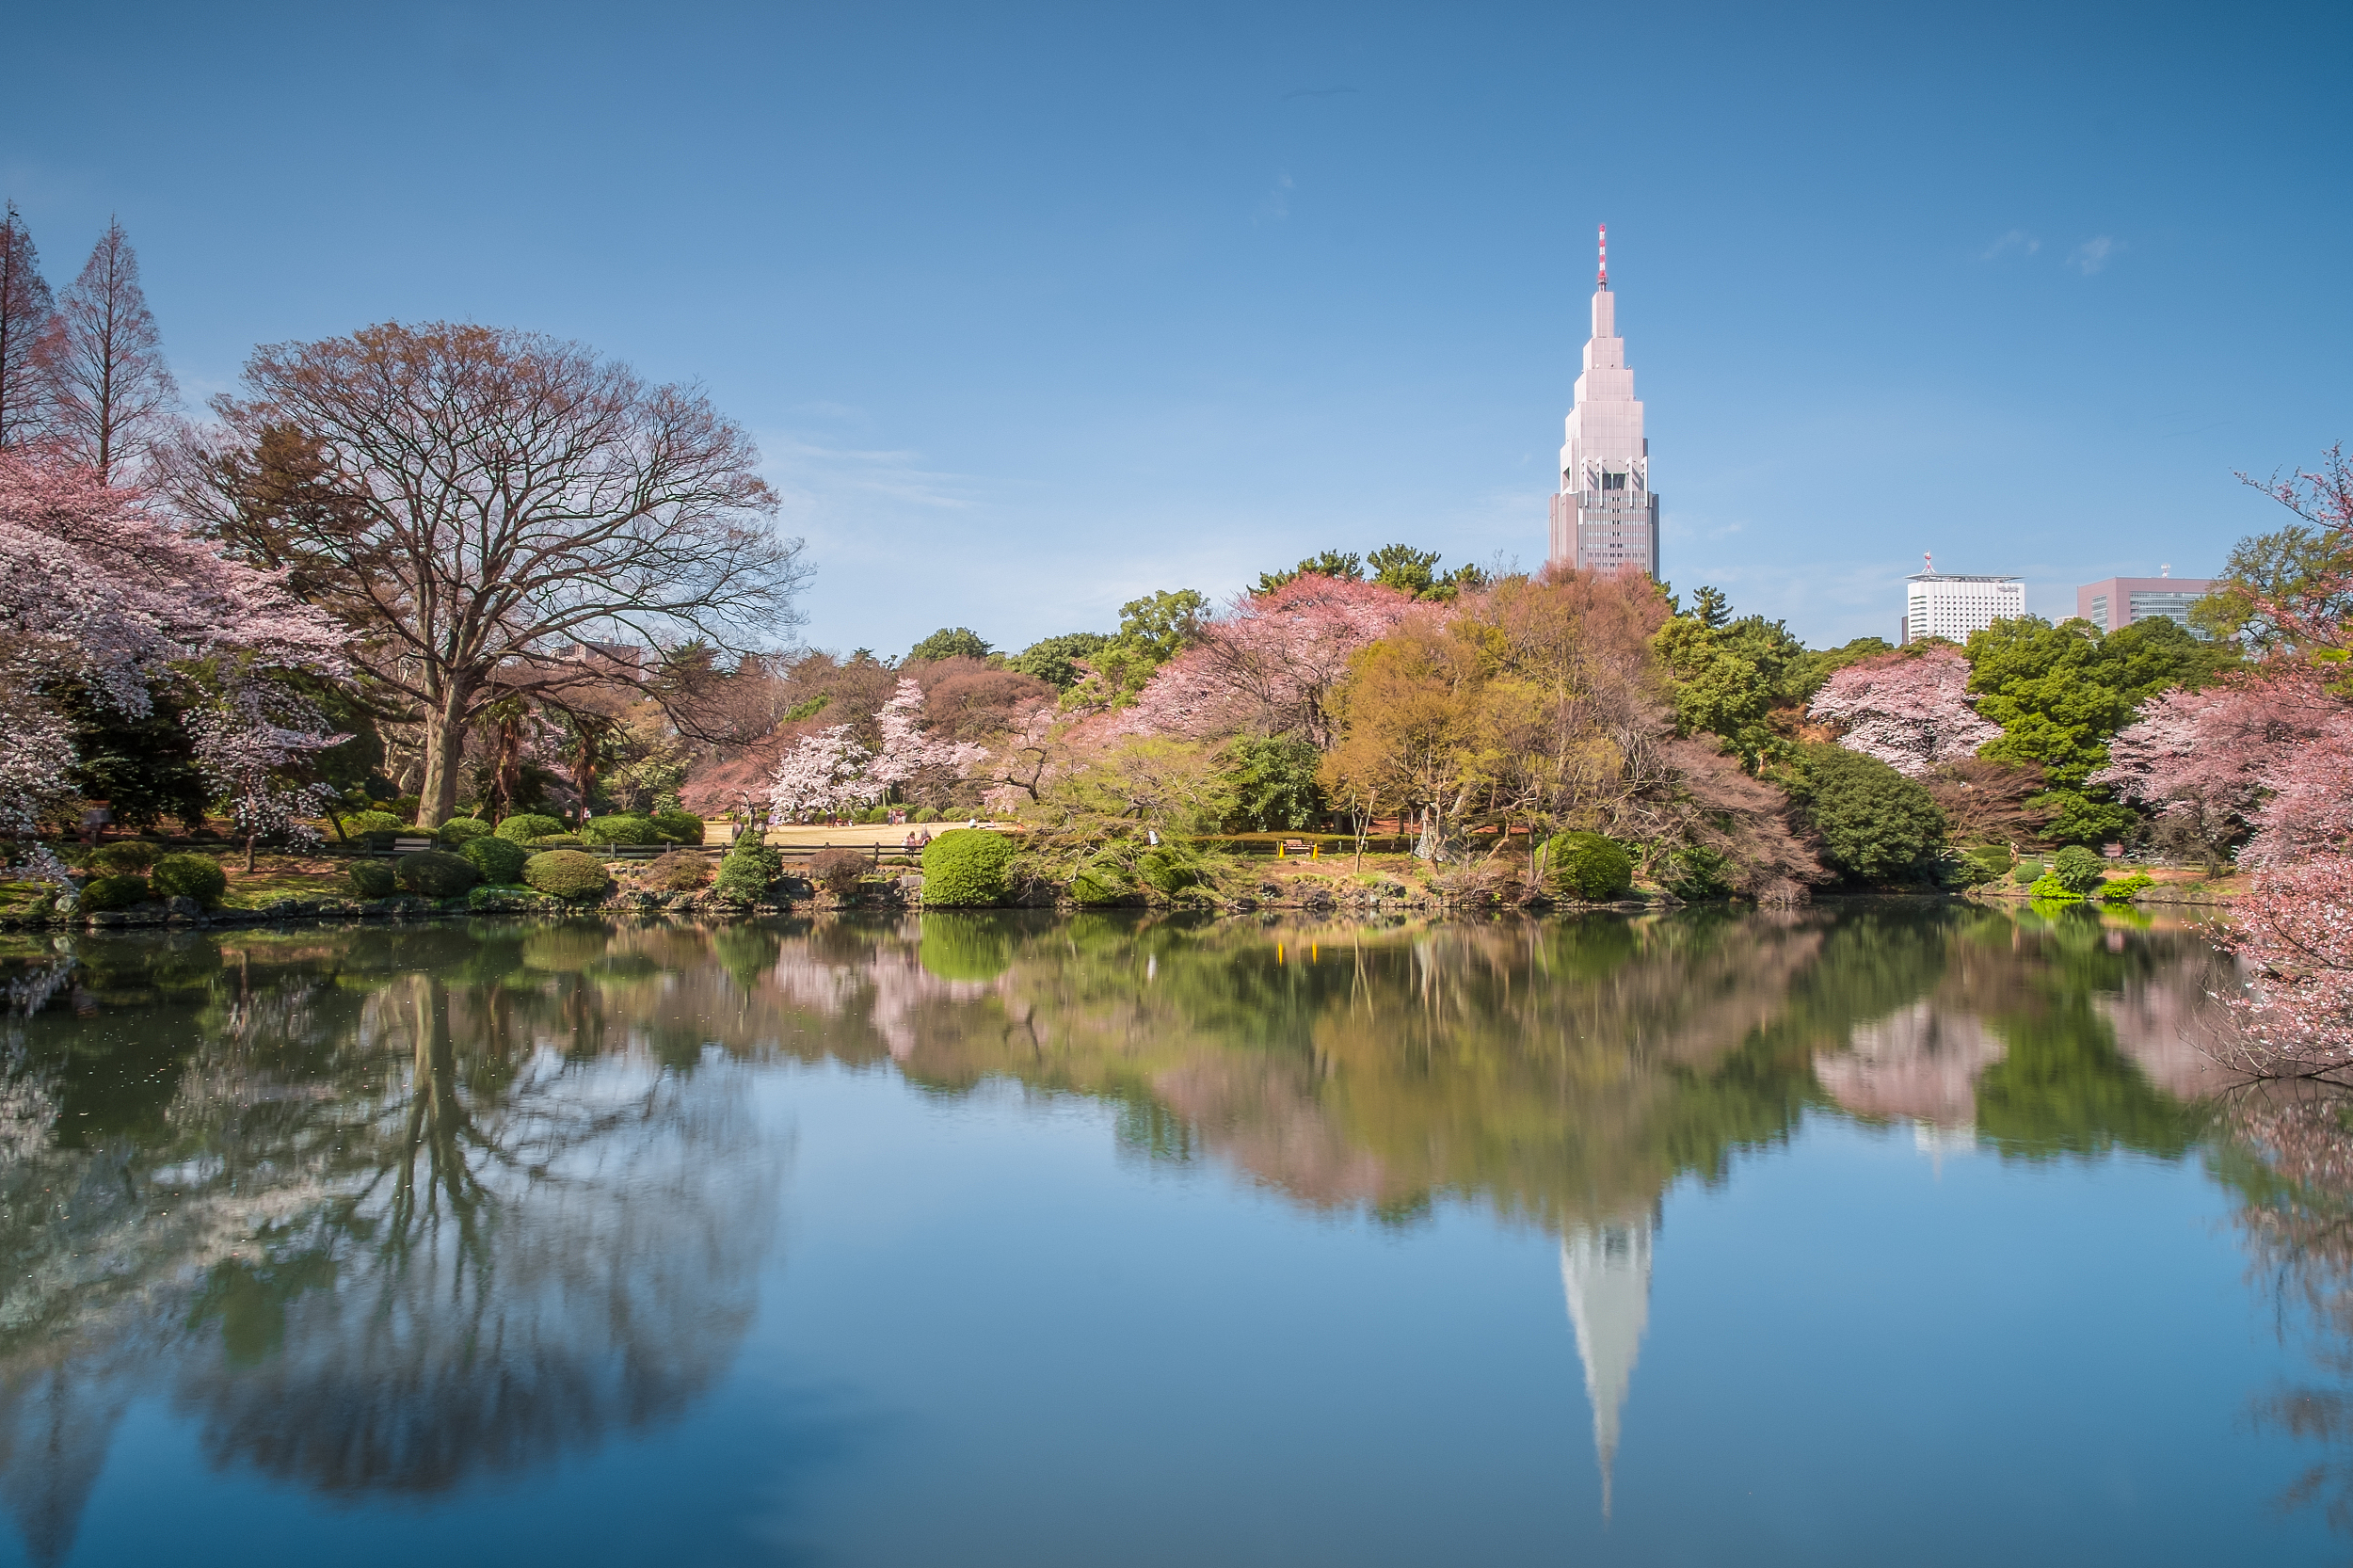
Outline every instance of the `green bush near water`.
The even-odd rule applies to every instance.
[[[2144,872],[2136,872],[2124,877],[2106,882],[2099,888],[2099,896],[2105,902],[2112,904],[2125,904],[2149,888],[2155,885],[2156,880]]]
[[[373,900],[391,897],[398,890],[393,870],[390,863],[373,860],[360,860],[346,868],[345,877],[355,892],[362,899]]]
[[[92,851],[87,859],[90,868],[111,874],[143,874],[154,865],[163,853],[160,846],[143,840],[130,840],[105,844]]]
[[[207,908],[215,907],[227,891],[228,876],[218,862],[207,856],[189,854],[166,855],[156,861],[148,878],[156,897],[189,897]]]
[[[2070,893],[2085,898],[2099,889],[2105,873],[2102,857],[2082,845],[2068,845],[2057,852],[2053,861],[2051,873]]]
[[[554,897],[574,901],[583,901],[601,896],[610,886],[610,877],[602,859],[580,851],[561,849],[533,855],[523,867],[523,880],[531,887]]]
[[[437,851],[422,851],[400,856],[392,865],[396,885],[403,890],[418,896],[436,899],[455,897],[467,892],[479,879],[479,871],[472,860],[462,856]]]
[[[2045,874],[2048,869],[2041,860],[2034,858],[2023,858],[2010,873],[2013,881],[2016,885],[2030,887]]]
[[[754,904],[766,902],[770,886],[781,872],[781,860],[776,851],[764,844],[764,829],[755,826],[739,833],[722,861],[712,889],[716,896],[737,904]]]
[[[990,830],[953,829],[937,836],[922,852],[923,902],[926,906],[976,906],[1001,903],[1008,893],[1007,870],[1016,851],[1013,840]]]
[[[472,865],[486,884],[511,885],[520,882],[524,866],[533,852],[524,845],[492,836],[472,839],[460,846],[457,853]]]
[[[91,879],[80,890],[80,908],[88,913],[122,909],[146,902],[151,898],[150,885],[145,877],[134,874],[120,874]]]
[[[1552,896],[1592,902],[1608,902],[1624,896],[1633,886],[1633,864],[1623,848],[1601,835],[1585,832],[1570,832],[1555,836],[1543,850],[1542,873],[1545,887]]]
[[[1102,859],[1082,866],[1069,883],[1069,892],[1075,903],[1091,906],[1112,905],[1129,902],[1136,896],[1120,865],[1111,859]]]

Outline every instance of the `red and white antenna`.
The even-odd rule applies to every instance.
[[[1607,225],[1602,223],[1599,227],[1599,267],[1596,285],[1603,290],[1608,288],[1607,248]]]
[[[1932,552],[1924,552],[1924,564],[1927,574],[1933,574]]]

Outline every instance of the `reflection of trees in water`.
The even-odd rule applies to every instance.
[[[20,1026],[9,1105],[98,1103],[121,1034],[185,1029],[158,1115],[140,1112],[128,1132],[88,1141],[55,1118],[35,1157],[0,1170],[11,1281],[0,1289],[0,1488],[39,1559],[61,1557],[125,1400],[161,1384],[201,1419],[207,1451],[329,1490],[433,1491],[479,1470],[512,1471],[675,1416],[719,1374],[749,1320],[758,1265],[773,1231],[777,1163],[742,1107],[743,1067],[710,1052],[676,1066],[616,1041],[607,991],[643,984],[623,966],[488,928],[346,937],[281,963],[259,941],[221,955],[187,984],[147,984],[142,1011],[81,1019],[55,1005]]]
[[[2353,1531],[2353,1097],[2332,1085],[2278,1083],[2249,1088],[2227,1096],[2219,1107],[2217,1170],[2243,1197],[2234,1219],[2249,1254],[2251,1272],[2278,1302],[2283,1334],[2293,1327],[2308,1334],[2320,1382],[2279,1389],[2255,1402],[2257,1423],[2320,1448],[2321,1453],[2282,1494],[2287,1507],[2321,1506],[2334,1529]]]

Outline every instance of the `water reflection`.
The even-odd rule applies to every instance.
[[[422,931],[75,939],[23,955],[11,972],[0,1113],[0,1222],[13,1265],[0,1292],[0,1493],[39,1560],[61,1560],[127,1402],[166,1391],[216,1461],[337,1496],[436,1494],[479,1476],[520,1473],[677,1417],[722,1377],[747,1328],[775,1225],[785,1152],[748,1110],[747,1079],[768,1062],[886,1065],[924,1092],[955,1096],[988,1080],[1108,1104],[1129,1159],[1215,1165],[1302,1207],[1410,1225],[1443,1204],[1473,1205],[1559,1237],[1564,1308],[1583,1365],[1605,1512],[1644,1334],[1663,1195],[1677,1181],[1725,1182],[1741,1153],[1786,1141],[1810,1113],[1911,1126],[1923,1147],[2042,1161],[2126,1149],[2178,1160],[2203,1138],[2208,1039],[2230,970],[2195,931],[2143,929],[2088,911],[2057,921],[1945,904],[1767,914],[1700,911],[1641,919],[1368,925],[977,914],[723,927],[480,924]],[[2353,1405],[2304,1405],[2291,1418],[2333,1439]],[[2280,1233],[2250,1222],[2250,1245],[2278,1249]]]

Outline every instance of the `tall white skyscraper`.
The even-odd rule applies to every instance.
[[[1904,643],[1932,636],[1961,642],[1973,632],[1987,629],[1996,619],[2022,617],[2025,613],[2023,578],[2011,576],[1989,576],[1934,572],[1931,559],[1926,571],[1907,577],[1906,608],[1902,625]]]
[[[1634,396],[1633,378],[1614,320],[1614,297],[1608,286],[1606,226],[1601,230],[1600,264],[1592,307],[1592,331],[1565,424],[1566,440],[1561,454],[1561,484],[1551,504],[1548,563],[1608,572],[1637,569],[1659,578],[1659,500],[1650,487],[1642,404]]]

